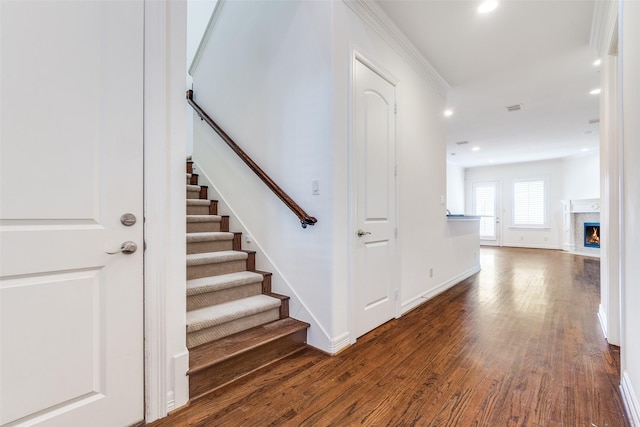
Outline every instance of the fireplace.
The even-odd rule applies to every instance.
[[[584,246],[587,247],[600,248],[600,222],[584,222]]]

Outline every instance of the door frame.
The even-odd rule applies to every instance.
[[[186,314],[186,224],[184,220],[186,209],[184,202],[186,147],[185,83],[186,65],[186,2],[144,0],[145,5],[144,86],[144,141],[143,145],[144,173],[144,319],[145,421],[150,422],[163,417],[170,411],[186,404],[188,399],[188,353],[186,346],[185,318]]]
[[[471,210],[474,215],[475,213],[475,187],[479,184],[493,184],[495,188],[495,211],[497,220],[496,225],[496,239],[494,244],[492,240],[487,240],[480,238],[480,245],[495,246],[502,247],[502,236],[503,232],[502,223],[503,223],[501,213],[502,215],[502,182],[499,180],[483,180],[481,181],[473,181],[471,184]]]
[[[348,258],[348,302],[349,312],[348,316],[349,342],[353,345],[357,339],[355,332],[356,300],[355,296],[356,286],[356,270],[355,266],[357,245],[356,228],[357,178],[354,124],[356,79],[356,61],[359,61],[395,87],[395,95],[396,105],[399,105],[400,81],[384,67],[363,53],[363,50],[352,44],[350,50],[349,73],[350,71],[349,90],[348,147],[348,222],[347,226]],[[399,190],[398,181],[399,138],[399,112],[396,110],[395,143],[395,158],[396,170],[394,184],[395,197],[394,202],[395,227],[397,231],[395,242],[395,254],[391,269],[393,278],[396,284],[395,297],[394,318],[398,318],[400,314],[401,289],[399,269],[401,253],[400,248],[401,236],[399,224],[399,207],[398,198]]]

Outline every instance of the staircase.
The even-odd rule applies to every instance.
[[[208,200],[207,187],[198,185],[198,175],[193,173],[193,162],[187,161],[187,170],[187,345],[190,354],[189,383],[191,401],[232,381],[306,347],[306,331],[310,324],[289,318],[289,297],[271,292],[271,273],[255,270],[255,252],[241,250],[241,233],[229,233],[229,217],[217,215],[217,201]]]

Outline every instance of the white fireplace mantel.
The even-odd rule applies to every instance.
[[[600,199],[578,199],[574,200],[568,200],[562,201],[563,207],[563,250],[582,255],[599,257],[599,248],[585,248],[582,242],[583,237],[582,233],[578,230],[580,223],[596,218],[599,223],[600,203]]]
[[[581,199],[577,200],[568,200],[570,211],[572,213],[583,213],[600,212],[600,199]]]

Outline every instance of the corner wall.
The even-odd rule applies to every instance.
[[[620,43],[622,63],[621,81],[623,132],[622,136],[623,164],[623,185],[622,198],[623,220],[622,226],[623,246],[623,269],[622,274],[623,282],[621,299],[622,307],[622,332],[621,355],[622,388],[627,408],[635,425],[640,425],[640,407],[638,403],[640,388],[640,333],[637,326],[640,322],[640,312],[637,308],[637,303],[640,299],[640,264],[637,257],[640,252],[640,165],[640,90],[640,23],[640,2],[626,1],[621,2]]]

